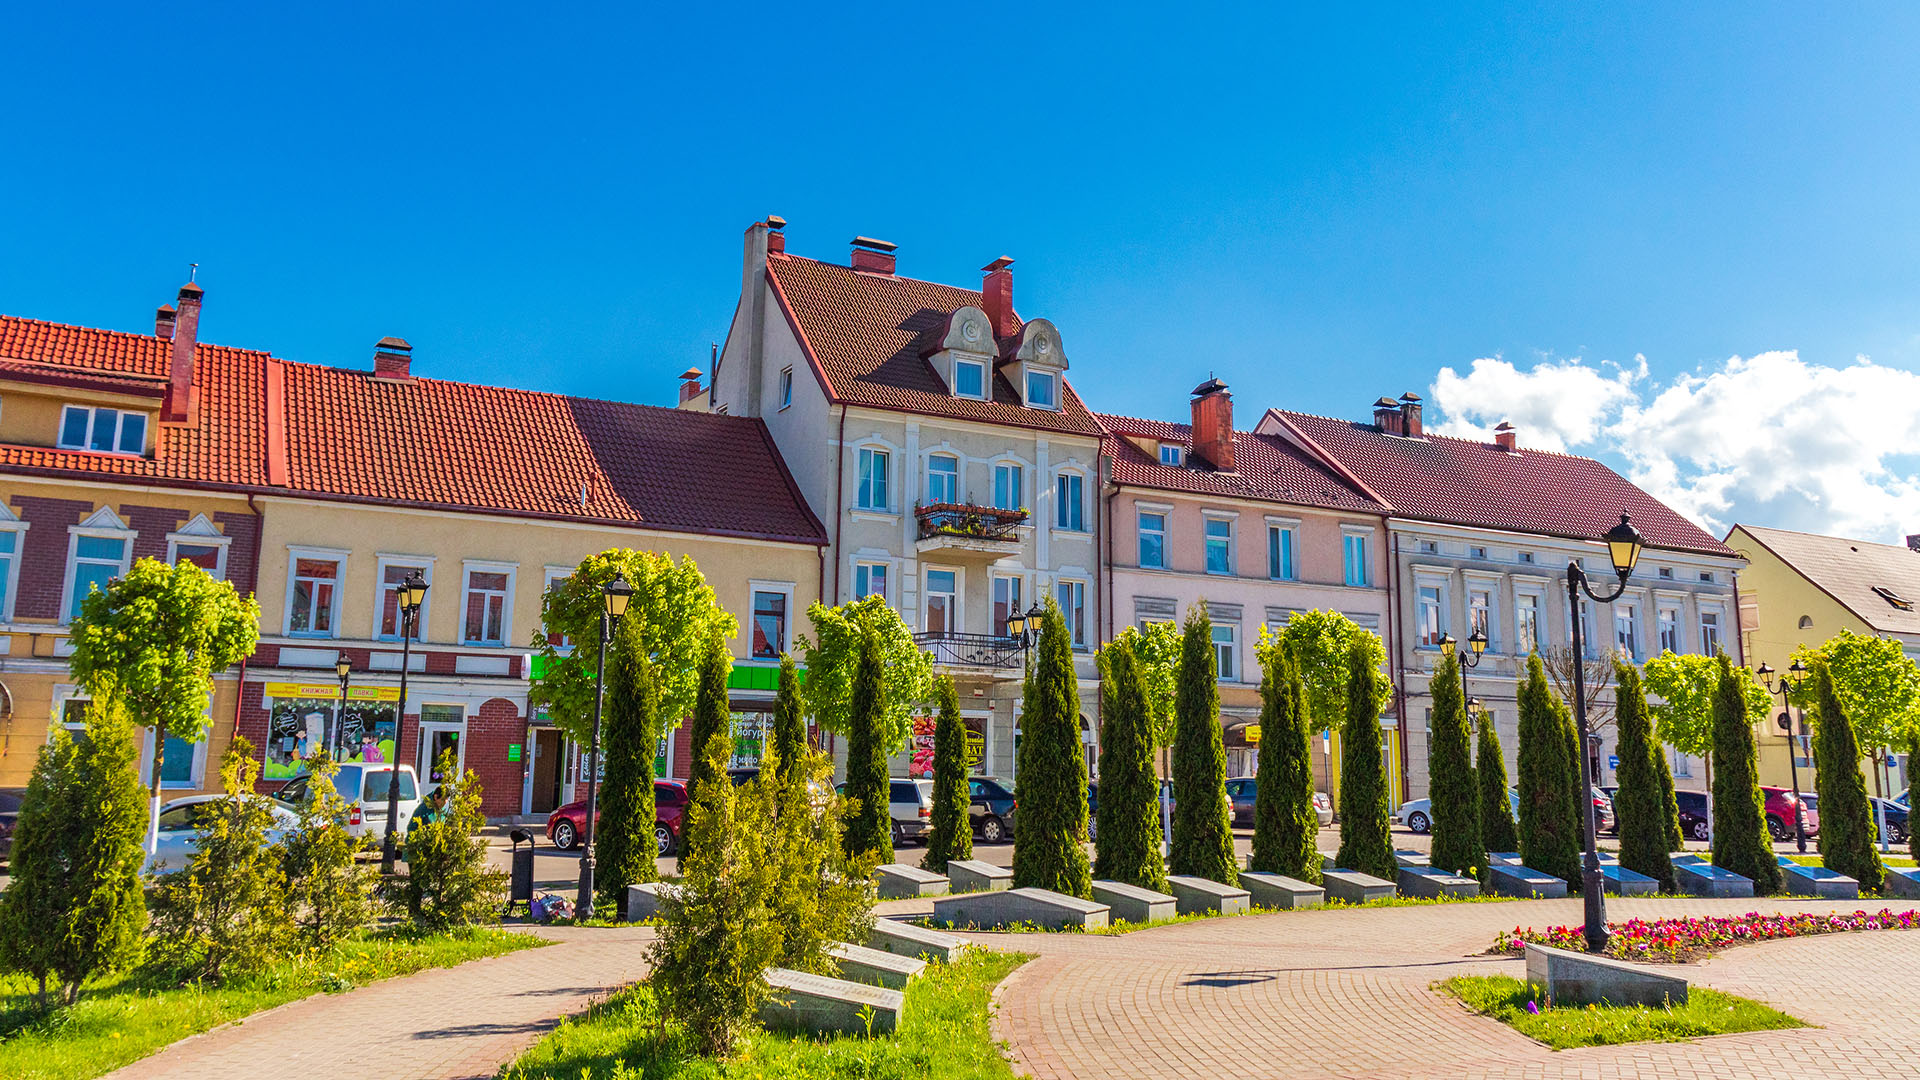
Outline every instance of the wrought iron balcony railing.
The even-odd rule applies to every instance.
[[[1011,637],[936,631],[916,634],[913,639],[919,647],[932,653],[936,664],[954,666],[1018,670],[1023,666],[1023,651],[1019,641]]]
[[[1018,539],[1017,528],[1028,520],[1029,514],[1024,510],[1011,510],[968,504],[936,503],[915,506],[915,515],[918,522],[918,538],[924,540],[945,536],[988,541],[1014,541]]]

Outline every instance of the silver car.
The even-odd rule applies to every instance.
[[[190,863],[211,819],[219,810],[217,805],[226,795],[204,794],[174,799],[163,805],[160,810],[157,849],[147,857],[144,868],[147,873],[160,874],[183,869]],[[298,826],[298,817],[290,809],[259,796],[250,796],[266,804],[275,819],[266,836],[270,843],[277,843]]]
[[[930,830],[933,802],[933,781],[929,779],[892,778],[889,782],[890,790],[890,815],[892,826],[892,841],[896,846],[913,840],[925,844]],[[844,796],[846,784],[842,782],[836,785],[836,791]]]
[[[1411,831],[1417,834],[1430,833],[1432,824],[1430,800],[1424,798],[1404,803],[1394,816]],[[1519,815],[1519,799],[1516,793],[1509,789],[1510,811],[1516,820]]]

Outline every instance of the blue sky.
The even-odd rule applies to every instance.
[[[208,293],[204,337],[311,362],[362,366],[381,335],[408,337],[425,374],[667,404],[675,376],[723,336],[737,295],[741,228],[767,212],[787,216],[792,251],[840,261],[855,233],[897,241],[902,273],[967,284],[993,256],[1014,256],[1017,306],[1061,326],[1077,385],[1097,408],[1175,418],[1210,370],[1232,384],[1245,417],[1270,404],[1356,418],[1379,393],[1416,389],[1461,433],[1512,417],[1525,443],[1600,455],[1716,529],[1736,519],[1890,539],[1920,526],[1911,431],[1920,428],[1919,81],[1920,8],[1798,5],[1386,8],[1366,12],[974,5],[956,9],[709,6],[704,11],[415,5],[111,7],[76,14],[48,4],[10,12],[5,89],[16,147],[0,178],[0,312],[140,330],[197,261]]]

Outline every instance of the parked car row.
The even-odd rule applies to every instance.
[[[1432,815],[1430,799],[1411,800],[1402,805],[1394,815],[1394,820],[1405,825],[1412,833],[1423,834],[1430,832],[1432,827]],[[1591,790],[1600,834],[1611,834],[1617,831],[1617,824],[1610,795],[1607,790],[1595,787]],[[1509,788],[1508,793],[1511,813],[1517,820],[1520,810],[1520,802],[1517,790]]]

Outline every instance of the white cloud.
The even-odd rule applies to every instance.
[[[1778,351],[1740,357],[1662,383],[1649,378],[1644,356],[1631,367],[1590,367],[1576,359],[1543,358],[1524,372],[1501,357],[1476,359],[1466,374],[1443,368],[1431,388],[1441,433],[1482,436],[1503,419],[1517,425],[1522,446],[1592,454],[1615,463],[1635,482],[1717,534],[1736,521],[1893,542],[1907,532],[1920,531],[1920,374],[1875,364],[1864,356],[1845,368],[1811,364],[1792,351]]]

